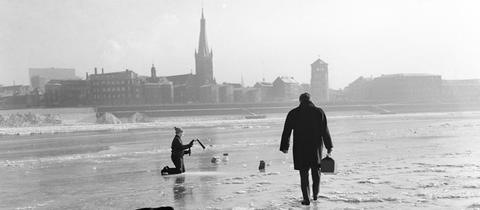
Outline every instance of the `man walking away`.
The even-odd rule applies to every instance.
[[[310,100],[310,96],[308,93],[304,93],[299,96],[300,105],[289,112],[286,119],[281,141],[280,150],[284,153],[288,153],[291,133],[293,129],[293,153],[294,169],[300,171],[301,187],[303,198],[302,205],[309,205],[310,201],[309,197],[310,193],[308,171],[311,170],[312,178],[313,200],[317,200],[318,193],[319,193],[320,173],[319,167],[322,156],[322,149],[324,144],[330,156],[333,147],[327,124],[326,116],[322,109],[315,106]]]

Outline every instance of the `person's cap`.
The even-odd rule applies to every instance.
[[[175,133],[183,133],[183,130],[182,129],[178,127],[174,127],[175,131]]]
[[[300,102],[306,102],[310,101],[310,94],[306,92],[302,94],[301,94],[299,98]]]

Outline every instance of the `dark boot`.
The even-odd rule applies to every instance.
[[[319,168],[312,168],[311,175],[312,173],[312,182],[313,196],[313,200],[317,200],[319,192],[320,177],[320,173]]]
[[[308,169],[304,170],[300,170],[301,184],[301,189],[303,198],[302,205],[309,205],[310,203],[309,197],[310,195],[309,179],[308,174]]]
[[[300,203],[303,205],[310,205],[310,201],[308,200],[304,200]]]
[[[161,174],[164,175],[170,174],[169,173],[169,168],[170,167],[166,166],[161,170]]]

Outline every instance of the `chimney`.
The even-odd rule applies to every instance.
[[[88,76],[89,76],[87,71],[86,74],[86,80],[88,80]]]
[[[102,74],[104,74],[104,70],[102,66]]]
[[[97,68],[95,66],[94,70],[94,74],[97,75]]]

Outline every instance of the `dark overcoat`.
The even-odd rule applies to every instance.
[[[184,154],[186,153],[186,149],[192,147],[192,144],[183,145],[183,143],[181,137],[177,135],[176,134],[173,140],[172,139],[171,150],[171,159],[175,166],[175,170],[168,173],[181,173],[185,172],[185,167],[183,159]]]
[[[286,119],[282,136],[280,148],[281,151],[288,150],[289,148],[291,133],[293,129],[293,151],[294,169],[298,170],[311,168],[312,167],[318,167],[322,157],[323,143],[328,150],[333,147],[327,124],[327,120],[324,111],[313,104],[314,103],[309,102],[307,103],[303,103],[289,112]]]
[[[172,139],[171,148],[171,153],[172,158],[182,158],[186,152],[184,151],[192,146],[190,144],[184,145],[183,144],[181,137],[177,135],[176,134],[173,140]]]

